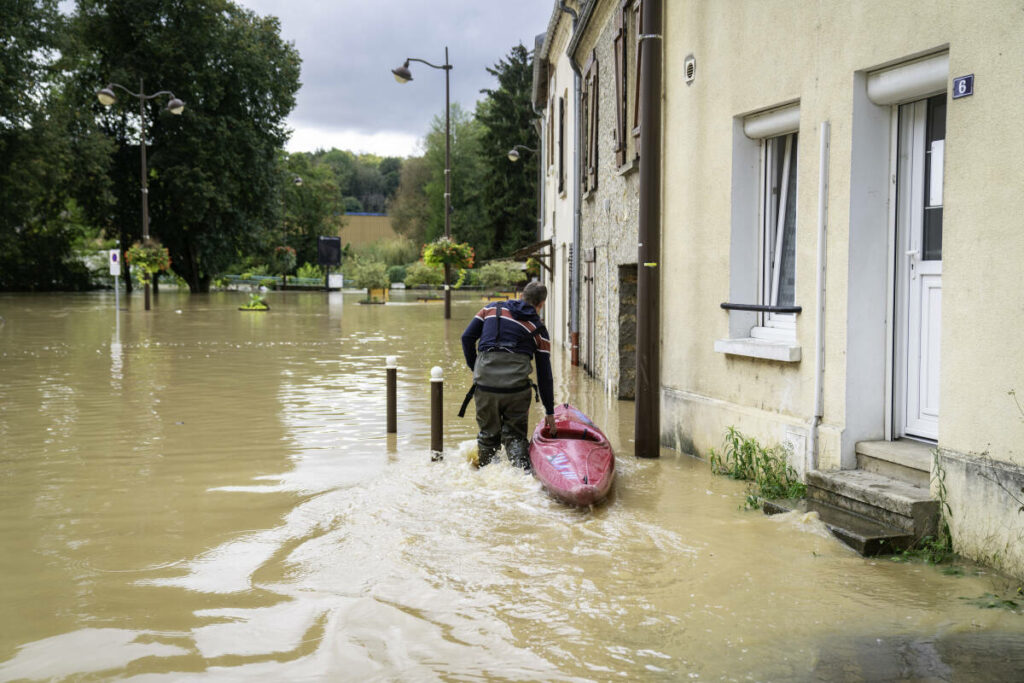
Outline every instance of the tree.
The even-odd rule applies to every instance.
[[[537,209],[536,200],[539,153],[524,152],[517,163],[509,161],[506,153],[518,144],[540,150],[534,122],[536,118],[531,99],[532,79],[532,55],[520,44],[512,48],[507,56],[487,71],[498,79],[498,88],[482,90],[488,96],[477,105],[476,117],[484,127],[480,141],[482,173],[480,181],[480,198],[484,220],[480,231],[491,239],[487,245],[479,244],[478,251],[483,258],[506,255],[537,240]]]
[[[408,237],[419,244],[426,241],[426,228],[429,218],[429,208],[425,190],[426,185],[430,178],[431,170],[424,157],[413,157],[406,160],[401,167],[399,184],[390,207],[393,228],[400,234]]]
[[[287,155],[281,177],[285,206],[283,243],[295,248],[298,263],[314,263],[317,259],[317,239],[323,235],[337,235],[344,224],[342,199],[335,182],[333,172],[327,165],[314,163],[313,156],[302,153]],[[301,185],[294,183],[296,177],[303,179]]]
[[[176,118],[162,113],[162,101],[148,102],[146,116],[149,157],[151,232],[171,250],[173,269],[195,291],[207,291],[211,277],[245,253],[254,251],[281,219],[279,152],[288,136],[284,120],[295,104],[300,60],[294,47],[282,41],[277,18],[261,17],[226,0],[181,3],[175,0],[80,0],[72,21],[81,68],[79,75],[81,91],[92,93],[109,80],[131,87],[171,90],[186,103],[185,115]],[[124,208],[137,203],[137,181],[128,181],[126,152],[139,142],[135,102],[128,98],[106,112],[93,105],[122,152],[114,157],[115,204],[99,222],[117,219],[123,232],[137,238],[138,214],[128,223]]]
[[[488,243],[478,187],[482,170],[480,141],[483,130],[482,125],[456,103],[451,106],[451,178],[452,236],[458,241],[466,241],[475,246]],[[426,151],[424,156],[429,170],[429,178],[424,187],[428,210],[424,239],[431,241],[444,234],[444,212],[445,128],[443,116],[435,116],[425,142]]]
[[[4,0],[0,6],[0,129],[0,289],[32,290],[43,289],[78,289],[90,286],[87,269],[72,254],[72,243],[85,235],[81,208],[71,200],[75,188],[90,182],[92,197],[104,197],[109,186],[102,178],[104,161],[110,150],[109,142],[98,136],[87,115],[68,102],[59,54],[66,49],[66,28],[54,0],[19,2]]]

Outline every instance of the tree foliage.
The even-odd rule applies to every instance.
[[[483,90],[487,97],[478,104],[476,115],[485,128],[480,142],[484,162],[480,186],[481,200],[485,222],[483,231],[491,240],[478,246],[482,257],[505,256],[537,240],[537,209],[536,202],[538,162],[539,153],[523,151],[518,162],[511,162],[506,154],[518,144],[539,151],[539,144],[534,122],[537,116],[533,110],[531,98],[532,78],[532,57],[520,43],[492,68],[486,70],[498,80],[498,88]]]
[[[81,92],[94,93],[101,83],[117,82],[131,89],[170,90],[187,103],[181,117],[169,116],[160,97],[145,104],[150,194],[151,232],[171,250],[174,271],[195,291],[206,291],[211,278],[243,253],[254,250],[279,221],[281,210],[277,156],[287,137],[285,118],[294,106],[300,59],[294,47],[282,41],[277,18],[261,17],[226,0],[80,0],[71,18]],[[138,203],[129,161],[123,153],[115,156],[112,173],[115,198],[110,206],[95,206],[97,223],[116,222],[124,243],[141,233],[140,220],[131,221],[124,208]],[[92,104],[106,131],[124,152],[139,144],[138,100],[119,94],[119,101],[107,112]]]
[[[104,166],[112,145],[90,124],[90,117],[69,102],[67,82],[59,54],[67,49],[65,25],[54,0],[25,1],[1,0],[0,5],[0,185],[0,289],[81,289],[89,286],[88,271],[74,255],[72,247],[86,235],[82,207],[73,201],[76,191],[88,186],[90,197],[104,197],[109,189]]]

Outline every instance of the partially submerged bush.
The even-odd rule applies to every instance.
[[[414,287],[418,285],[428,285],[437,286],[443,283],[444,276],[442,268],[429,266],[422,261],[417,261],[406,268],[405,286],[410,287]]]
[[[729,427],[720,453],[713,449],[708,453],[712,472],[733,478],[752,482],[747,495],[747,507],[760,508],[765,500],[803,498],[806,493],[806,485],[801,482],[796,472],[789,464],[790,447],[777,445],[769,447],[762,447],[756,439],[746,437],[733,427]]]

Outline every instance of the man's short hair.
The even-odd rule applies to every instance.
[[[536,306],[544,302],[547,297],[547,287],[538,281],[535,280],[528,283],[524,289],[521,297],[523,301],[532,306]]]

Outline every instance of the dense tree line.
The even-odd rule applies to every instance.
[[[114,89],[119,101],[106,108],[96,98],[97,91],[111,82],[145,94],[167,89],[186,103],[179,117],[166,111],[167,95],[144,102],[149,194],[150,234],[170,250],[173,271],[195,292],[206,291],[214,277],[240,267],[269,262],[278,246],[294,247],[298,264],[315,261],[316,236],[343,233],[345,212],[390,212],[398,229],[421,243],[444,233],[444,115],[436,117],[424,140],[424,155],[403,160],[332,149],[289,154],[283,150],[288,134],[285,123],[300,85],[300,58],[294,47],[281,39],[278,19],[258,15],[227,0],[79,0],[60,11],[57,0],[0,0],[0,290],[84,289],[94,285],[80,254],[119,243],[125,249],[141,238],[139,99]],[[536,158],[528,154],[514,165],[504,155],[513,144],[536,145],[529,100],[530,54],[520,45],[490,71],[499,81],[472,115],[455,105],[452,110],[453,234],[459,241],[469,241],[482,259],[502,255],[533,240],[535,229]]]

